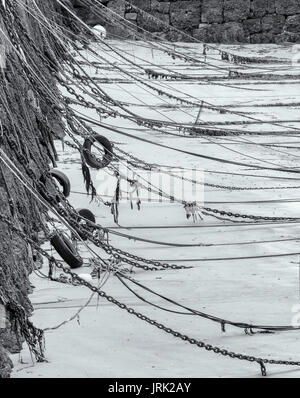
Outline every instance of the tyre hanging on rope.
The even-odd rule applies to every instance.
[[[45,174],[43,174],[40,178],[40,182],[42,183],[44,187],[40,192],[41,196],[46,200],[49,200],[49,197],[57,203],[61,203],[61,199],[60,195],[55,188],[56,184],[50,183],[52,182],[50,177],[52,177],[56,179],[59,184],[62,188],[62,194],[67,198],[70,194],[71,186],[70,182],[68,178],[65,174],[60,171],[56,169],[53,169],[49,171],[49,176]]]
[[[109,165],[109,164],[112,160],[113,156],[113,148],[111,143],[106,137],[99,135],[94,136],[96,137],[90,137],[86,139],[85,139],[83,147],[84,148],[83,153],[85,159],[87,164],[91,167],[95,169],[101,169]],[[101,161],[100,159],[92,155],[91,151],[92,145],[96,142],[98,143],[103,147],[104,151],[104,155]]]
[[[94,214],[88,209],[80,208],[81,209],[76,209],[77,212],[82,218],[79,219],[79,223],[82,225],[87,226],[85,227],[89,226],[89,224],[84,222],[83,218],[95,224],[96,223],[96,219]],[[84,235],[86,234],[80,233],[78,230],[78,234],[82,240],[86,241],[87,239],[88,238]]]
[[[64,234],[61,234],[55,233],[51,238],[50,242],[62,259],[73,269],[81,267],[83,264],[83,260],[80,256],[71,242]]]
[[[68,177],[62,172],[56,169],[51,169],[50,172],[51,176],[55,178],[60,185],[62,186],[63,190],[63,194],[66,198],[70,195],[71,187],[70,181]]]
[[[89,221],[93,222],[91,223],[96,223],[96,219],[94,214],[88,209],[81,208],[83,209],[78,209],[76,210],[80,216],[88,220]]]

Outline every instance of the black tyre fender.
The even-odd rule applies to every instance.
[[[50,242],[51,244],[63,260],[73,269],[81,267],[83,264],[83,260],[77,252],[75,248],[72,244],[70,240],[63,234],[61,234],[55,233],[51,238]]]
[[[111,161],[113,157],[113,148],[111,143],[107,138],[103,136],[98,135],[96,136],[85,139],[83,147],[84,148],[83,153],[85,159],[87,164],[91,167],[96,169],[100,169],[106,167]],[[92,156],[91,151],[92,145],[96,142],[103,146],[104,150],[104,155],[101,161],[96,159]]]
[[[80,216],[93,223],[96,223],[96,219],[94,214],[88,209],[81,208],[76,210]]]
[[[56,169],[51,169],[50,172],[51,176],[55,178],[62,187],[63,189],[63,194],[66,198],[67,197],[70,195],[71,187],[70,181],[68,177],[62,172]]]
[[[88,209],[81,208],[76,210],[79,215],[85,219],[95,224],[96,223],[96,219],[94,214]],[[87,238],[82,233],[78,232],[79,235],[82,240],[87,240]],[[81,222],[83,221],[80,217],[79,219],[79,223],[81,220]]]
[[[43,188],[40,188],[39,191],[40,195],[47,201],[51,200],[55,202],[56,204],[61,202],[61,200],[60,196],[56,190],[55,188],[51,177],[47,175],[47,177],[44,173],[40,178],[40,182],[43,186]]]

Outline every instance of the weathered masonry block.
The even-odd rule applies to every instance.
[[[293,42],[300,41],[300,26],[299,22],[300,0],[127,0],[134,6],[139,7],[142,11],[140,12],[126,4],[124,0],[102,0],[104,6],[120,15],[136,25],[136,29],[141,28],[175,41],[177,40],[190,41],[189,35],[202,41],[213,42],[236,43],[240,42],[249,43],[279,43],[288,41]],[[110,33],[120,33],[120,29],[115,23],[110,23],[105,26]],[[94,14],[90,6],[88,19],[94,23],[102,23]],[[183,36],[177,31],[168,29],[168,24],[188,34]],[[82,12],[82,17],[86,13]],[[124,36],[124,28],[122,32]]]

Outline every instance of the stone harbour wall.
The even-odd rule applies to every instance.
[[[5,96],[9,102],[9,112],[0,102],[0,119],[4,134],[0,134],[0,147],[13,162],[17,169],[27,176],[26,169],[16,156],[17,151],[27,159],[30,168],[38,179],[51,167],[55,166],[55,152],[52,133],[63,134],[63,127],[61,119],[55,108],[39,97],[39,108],[35,107],[37,97],[27,79],[19,73],[21,68],[18,57],[5,37],[0,33],[1,60],[0,65],[0,86],[1,96]],[[19,309],[29,318],[33,309],[29,298],[32,288],[29,278],[30,274],[40,262],[40,258],[27,243],[15,234],[4,222],[0,221],[0,379],[9,377],[12,369],[12,363],[9,354],[20,352],[25,339],[15,321],[16,309]],[[37,243],[46,227],[45,222],[45,210],[33,197],[12,173],[4,163],[0,160],[0,214],[10,219],[13,224]],[[23,8],[18,6],[18,13],[24,26],[36,45],[42,52],[46,51],[45,43],[34,19],[25,14]],[[55,81],[39,58],[27,46],[21,49],[29,56],[33,57],[37,70],[48,80],[50,87],[55,87]],[[37,4],[42,8],[46,15],[52,16],[54,12],[60,12],[53,2],[46,2],[38,0]],[[12,115],[15,122],[19,122],[23,126],[21,135],[12,126]],[[6,27],[0,11],[0,27],[7,32]],[[48,122],[48,127],[46,131],[41,122],[42,115]],[[31,121],[32,129],[26,128],[25,116]],[[49,180],[49,188],[54,190],[53,181]],[[16,151],[11,146],[12,141],[16,143],[17,147]]]
[[[226,43],[273,43],[300,42],[300,0],[294,0],[129,0],[129,2],[150,14],[157,19],[183,31],[203,42]],[[123,0],[102,0],[103,5],[118,13],[135,25],[136,29],[143,28],[171,40],[192,41],[188,37],[168,28],[162,24],[155,21],[144,13],[139,12],[133,7],[128,6]],[[102,23],[103,19],[96,16],[93,12],[93,5],[87,8],[78,0],[73,0],[78,11],[90,24]],[[124,30],[107,22],[106,27],[110,33],[124,37]]]

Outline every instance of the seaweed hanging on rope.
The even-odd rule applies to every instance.
[[[224,356],[250,362],[255,362],[260,365],[260,368],[263,376],[266,376],[266,369],[265,364],[274,364],[290,366],[300,366],[300,362],[298,361],[273,359],[269,357],[265,359],[244,354],[238,354],[234,352],[229,352],[228,350],[202,342],[174,330],[147,317],[141,313],[136,312],[134,309],[130,308],[123,303],[108,295],[103,291],[86,281],[66,267],[60,262],[50,257],[48,253],[39,247],[36,247],[39,252],[49,260],[53,260],[58,268],[63,270],[64,272],[82,285],[97,293],[100,297],[105,298],[108,302],[112,303],[127,312],[165,332],[184,341],[187,341],[194,345],[196,344],[199,348],[203,348],[216,354],[220,354]],[[0,219],[6,223],[14,232],[18,233],[20,237],[28,242],[28,238],[22,234],[22,232],[15,228],[13,224],[9,222],[10,221],[0,214]],[[225,320],[221,320],[222,324],[222,329],[224,332],[226,322]],[[119,277],[125,276],[119,273],[118,272]],[[168,299],[162,296],[161,296],[162,299]],[[179,303],[174,302],[175,306]],[[141,285],[142,289],[146,287]],[[281,326],[279,330],[283,330]],[[156,293],[152,291],[151,293]]]
[[[147,30],[140,26],[138,32],[136,32],[136,26],[131,21],[120,15],[113,10],[104,6],[99,0],[96,0],[96,4],[91,4],[91,0],[81,0],[87,6],[93,6],[94,13],[101,18],[109,11],[109,23],[113,22],[117,18],[115,22],[118,26],[121,26],[137,35],[139,39],[143,39],[155,48],[166,53],[174,59],[180,59],[186,62],[197,62],[203,64],[209,65],[217,69],[226,69],[226,66],[222,67],[207,62],[205,53],[205,61],[200,60],[197,53],[193,56],[192,56],[181,53],[174,45],[174,50],[170,49],[170,46],[164,42],[162,40],[158,35]],[[150,13],[131,3],[125,0],[122,2],[130,9],[131,9],[138,14],[140,19],[145,19],[148,24],[151,20],[152,25],[154,24],[158,27],[164,27],[164,32],[172,31],[188,39],[188,41],[195,42],[203,45],[203,43],[188,33],[179,29],[156,17]],[[229,53],[227,57],[221,58],[225,64],[228,63],[239,63],[243,64],[248,63],[269,63],[270,59],[266,60],[253,57],[244,57]],[[207,49],[209,48],[221,52],[216,46],[208,45],[204,43]],[[217,58],[210,57],[213,61]]]
[[[268,64],[272,63],[277,64],[287,64],[290,62],[286,60],[281,60],[269,58],[263,58],[255,57],[243,56],[231,53],[227,51],[219,49],[215,46],[205,44],[206,49],[211,49],[217,51],[221,57],[221,60],[228,62],[232,64],[240,65],[253,64]]]
[[[11,325],[13,330],[17,336],[21,335],[25,340],[28,346],[31,353],[33,353],[38,363],[39,362],[46,362],[44,353],[45,349],[44,340],[44,335],[43,330],[37,328],[30,322],[26,313],[23,307],[12,300],[10,300],[6,305],[6,309],[9,316]]]
[[[111,202],[111,214],[113,215],[115,223],[118,224],[119,214],[119,204],[121,196],[120,183],[120,179],[121,181],[120,175],[116,173],[117,181],[115,192],[114,196]]]
[[[211,107],[211,109],[217,110],[220,111],[214,107]],[[174,99],[176,98],[173,96],[167,95],[171,98],[175,98]],[[227,110],[226,109],[226,113],[229,113],[227,112],[234,113]],[[180,101],[183,101],[181,98]]]
[[[84,157],[82,151],[81,154],[81,168],[85,184],[85,187],[88,194],[91,194],[91,202],[97,196],[97,192],[93,184],[91,176],[89,167],[87,165]]]

